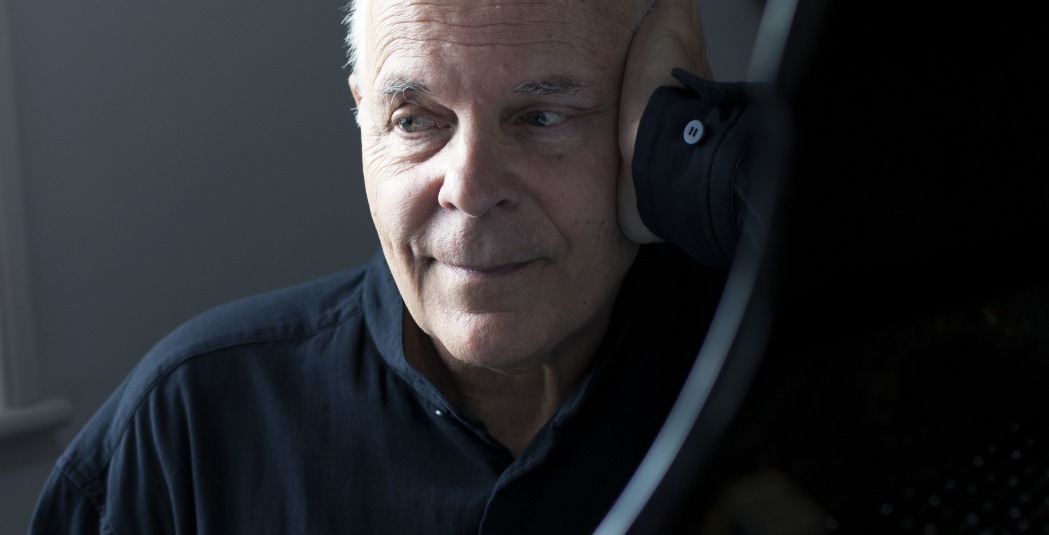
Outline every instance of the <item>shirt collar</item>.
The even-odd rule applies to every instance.
[[[454,407],[432,382],[407,361],[403,343],[403,325],[405,306],[383,253],[380,249],[372,258],[368,265],[362,294],[365,323],[379,353],[388,366],[412,387],[432,408],[444,411],[453,411]]]

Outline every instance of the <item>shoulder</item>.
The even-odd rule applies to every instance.
[[[366,266],[359,266],[321,278],[244,298],[215,307],[186,322],[160,341],[148,354],[145,361],[158,360],[175,364],[184,358],[238,345],[274,341],[305,336],[336,326],[362,313],[361,293],[366,271]]]
[[[267,348],[280,347],[285,361],[297,358],[301,361],[309,340],[348,330],[355,336],[361,334],[363,323],[362,294],[367,271],[364,265],[326,276],[326,277],[248,297],[213,308],[188,321],[170,333],[149,351],[126,381],[123,397],[132,400],[140,398],[169,376],[191,365],[193,369],[206,367],[211,374],[221,368],[235,368],[243,372],[251,367],[274,366],[274,360],[265,356]]]
[[[349,331],[346,336],[361,336],[363,332],[362,293],[367,270],[364,265],[315,280],[237,300],[209,310],[186,322],[161,340],[150,350],[80,432],[58,462],[58,467],[78,488],[89,489],[101,477],[130,434],[140,443],[159,427],[171,427],[184,418],[178,411],[193,410],[194,397],[214,395],[215,384],[237,387],[229,382],[246,375],[278,376],[288,369],[310,365],[303,356],[312,339]],[[270,351],[277,345],[282,351]]]

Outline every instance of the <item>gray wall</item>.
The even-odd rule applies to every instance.
[[[60,451],[149,347],[176,325],[214,305],[257,292],[302,281],[366,260],[377,247],[361,184],[358,134],[351,115],[352,99],[344,81],[340,2],[333,0],[298,2],[223,0],[64,2],[8,0],[25,196],[26,223],[42,393],[67,399],[74,405],[73,418],[60,429],[0,444],[0,535],[24,533],[38,493]],[[714,77],[725,80],[743,80],[761,8],[749,1],[702,0]]]

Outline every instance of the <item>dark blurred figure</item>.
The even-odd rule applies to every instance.
[[[659,526],[673,532],[780,534],[792,533],[1049,533],[1049,268],[1045,256],[1049,224],[1049,105],[1049,22],[1031,7],[889,6],[800,0],[775,91],[789,113],[789,137],[776,140],[790,152],[771,242],[773,325],[767,350],[742,406],[672,513]]]

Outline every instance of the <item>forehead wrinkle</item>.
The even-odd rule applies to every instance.
[[[605,48],[605,40],[616,25],[603,10],[583,11],[569,7],[575,2],[563,1],[508,2],[495,5],[467,5],[436,2],[380,2],[374,7],[372,31],[376,46],[372,48],[383,62],[398,42],[427,41],[465,46],[471,46],[557,44],[578,48],[600,50]]]
[[[383,87],[396,87],[405,82],[411,81],[416,85],[405,89],[415,89],[432,94],[431,88],[424,82],[411,80],[407,77],[391,73],[388,79],[382,75],[391,58],[412,59],[414,64],[429,64],[436,58],[419,55],[419,51],[427,45],[438,44],[446,44],[469,49],[479,48],[524,47],[534,45],[579,50],[580,44],[557,39],[525,40],[504,44],[465,44],[456,40],[441,38],[413,38],[401,36],[390,37],[388,32],[375,49],[373,71],[379,80],[375,86],[379,93],[396,93],[396,90],[384,91]],[[577,77],[561,74],[556,74],[544,78],[524,81],[509,88],[510,93],[524,95],[550,95],[554,94],[569,95],[575,94],[590,85]],[[583,54],[591,64],[597,63],[593,54]],[[551,49],[551,53],[562,56],[563,52],[554,53]]]
[[[624,54],[629,41],[628,18],[620,16],[623,11],[617,0],[608,3],[579,0],[541,0],[509,2],[499,5],[483,0],[386,0],[365,4],[370,5],[367,52],[361,55],[374,76],[380,76],[390,59],[410,57],[415,59],[451,61],[456,55],[454,48],[468,49],[542,46],[550,53],[562,56],[568,51],[575,50],[592,66],[604,69],[615,68],[619,53]],[[519,92],[533,94],[540,85],[528,88],[522,83]],[[609,50],[618,50],[611,56],[607,55]]]
[[[562,21],[538,20],[531,22],[496,22],[470,25],[464,24],[453,24],[442,20],[387,21],[379,25],[382,29],[381,36],[377,37],[376,49],[384,51],[395,47],[397,42],[418,43],[434,42],[469,47],[546,45],[557,44],[574,47],[597,48],[596,44],[584,39],[575,42],[561,37],[574,35],[568,25]],[[544,24],[547,28],[546,35],[539,37],[527,33],[536,29],[537,24]]]

